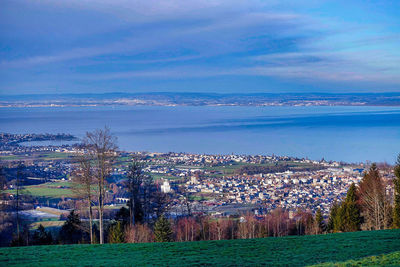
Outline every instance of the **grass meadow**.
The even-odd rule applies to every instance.
[[[26,265],[35,266],[130,266],[162,265],[179,266],[198,266],[203,265],[226,266],[251,266],[258,265],[281,266],[305,266],[325,263],[326,266],[333,266],[337,262],[360,263],[375,262],[377,258],[384,260],[386,256],[377,255],[387,254],[388,261],[400,264],[399,253],[389,254],[400,250],[400,230],[384,230],[382,231],[370,231],[309,236],[294,236],[275,238],[211,241],[162,243],[122,244],[88,245],[64,245],[6,248],[0,248],[0,266],[22,266]],[[364,257],[378,256],[371,258]]]

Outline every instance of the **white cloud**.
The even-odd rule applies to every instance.
[[[31,5],[70,12],[71,16],[81,16],[80,10],[96,13],[95,19],[106,18],[118,21],[109,33],[99,36],[90,31],[85,38],[96,41],[69,40],[65,35],[66,42],[70,42],[69,48],[48,50],[44,49],[39,53],[24,53],[30,55],[22,58],[15,56],[0,61],[1,70],[24,68],[32,71],[35,67],[64,65],[72,69],[85,61],[93,65],[93,69],[70,78],[80,80],[101,80],[148,79],[171,79],[225,76],[265,76],[286,79],[295,79],[325,81],[351,81],[400,83],[400,56],[398,52],[399,36],[373,31],[365,38],[361,30],[350,23],[338,21],[329,17],[320,18],[281,8],[282,1],[222,1],[192,0],[180,1],[174,0],[158,1],[154,0],[142,1],[114,0],[67,0],[63,1],[42,0],[34,2],[25,1],[25,5]],[[391,48],[384,50],[373,47],[376,42],[392,44]],[[201,64],[194,66],[191,61],[205,59]],[[116,65],[121,64],[114,69],[106,69],[109,63]],[[163,63],[162,69],[157,68],[157,63]],[[265,55],[251,56],[247,55],[265,53]],[[142,68],[138,71],[135,64]],[[103,27],[103,23],[99,23],[99,28]],[[292,43],[285,43],[285,38]],[[96,65],[101,67],[95,71]]]
[[[242,11],[232,14],[222,13],[214,18],[209,18],[209,14],[203,12],[203,20],[193,22],[191,18],[185,23],[179,23],[175,25],[166,24],[145,24],[138,26],[134,23],[136,30],[125,32],[121,40],[109,39],[104,44],[84,47],[74,47],[68,50],[10,60],[0,61],[0,67],[9,68],[29,67],[33,66],[80,59],[106,55],[122,55],[126,53],[133,55],[156,49],[164,50],[181,48],[192,52],[198,57],[242,51],[246,49],[246,42],[245,38],[258,34],[259,27],[263,27],[265,34],[272,34],[276,38],[288,34],[282,28],[294,27],[303,24],[302,17],[298,15],[289,13],[255,12],[246,12]],[[181,9],[186,10],[178,5],[170,5],[157,6],[152,12],[156,14],[161,13],[166,14],[175,8],[179,10],[178,14],[171,15],[172,23],[183,17],[179,17],[179,12],[184,13]],[[84,1],[75,5],[79,5],[92,5],[92,1]],[[109,4],[105,2],[99,2],[102,9]],[[141,9],[132,4],[133,10]],[[153,59],[155,63],[164,59]],[[63,5],[71,5],[71,3],[62,2]],[[275,27],[280,27],[277,33]],[[123,4],[129,3],[122,0]],[[195,9],[196,5],[190,7]],[[123,8],[124,4],[118,7]]]

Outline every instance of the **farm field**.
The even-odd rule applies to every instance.
[[[44,161],[59,160],[64,160],[71,159],[74,155],[75,154],[60,152],[36,152],[29,154],[5,155],[0,155],[0,160],[5,161],[26,160],[40,160]]]
[[[49,220],[45,221],[41,221],[35,222],[30,225],[30,229],[35,230],[41,225],[46,228],[52,227],[55,228],[61,227],[65,222],[66,221],[54,220]]]
[[[101,266],[109,265],[114,266],[175,265],[180,266],[217,265],[228,265],[244,266],[255,265],[292,266],[305,266],[323,263],[342,262],[352,260],[364,263],[382,257],[397,263],[398,254],[392,252],[400,251],[400,230],[384,230],[309,236],[296,236],[275,238],[211,241],[163,243],[129,244],[81,245],[48,246],[7,248],[0,248],[0,265],[9,266],[27,265],[34,266],[88,266],[92,265]],[[366,257],[381,254],[389,255],[362,259]]]
[[[74,192],[70,189],[71,185],[70,182],[66,181],[62,181],[58,182],[50,182],[37,185],[25,186],[23,191],[22,194],[28,194],[34,196],[42,197],[55,198],[68,197],[72,197],[74,196]],[[15,190],[9,190],[6,192],[11,193],[15,193]]]
[[[16,155],[0,155],[0,160],[5,161],[9,161],[20,160],[24,158],[24,156]]]

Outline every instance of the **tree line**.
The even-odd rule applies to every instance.
[[[372,164],[369,170],[364,174],[362,179],[358,186],[352,184],[348,190],[346,197],[341,203],[334,203],[331,208],[328,223],[329,228],[333,232],[343,232],[365,230],[379,230],[393,228],[400,229],[400,156],[399,154],[394,170],[395,177],[392,181],[393,184],[384,183],[376,164]],[[388,190],[391,186],[393,189],[393,195],[389,194],[390,190]]]

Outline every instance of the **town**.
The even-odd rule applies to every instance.
[[[215,155],[180,153],[125,152],[119,150],[116,164],[113,170],[108,192],[107,205],[117,208],[127,203],[122,183],[129,165],[134,161],[141,162],[144,166],[143,171],[154,179],[162,192],[170,196],[169,210],[170,216],[178,216],[186,212],[207,213],[213,216],[224,216],[236,214],[252,213],[258,215],[269,212],[279,207],[283,208],[293,214],[299,210],[308,210],[314,213],[319,209],[327,216],[333,203],[342,201],[351,183],[359,184],[366,168],[365,164],[351,164],[321,160],[302,159],[284,156],[266,155]],[[70,191],[71,174],[76,166],[75,155],[84,152],[79,143],[72,145],[41,145],[25,146],[19,144],[28,140],[78,140],[70,134],[48,135],[15,135],[2,133],[0,157],[4,174],[9,182],[8,186],[11,194],[14,186],[13,180],[17,174],[20,163],[24,162],[25,184],[28,192],[35,194],[37,187],[46,187],[57,193],[55,198],[53,193],[49,198],[45,193],[37,194],[41,206],[73,208],[74,196]],[[387,185],[388,196],[392,196],[390,183],[393,178],[393,173],[382,168],[380,172]],[[69,200],[70,205],[64,205]],[[63,186],[56,186],[61,182]]]

